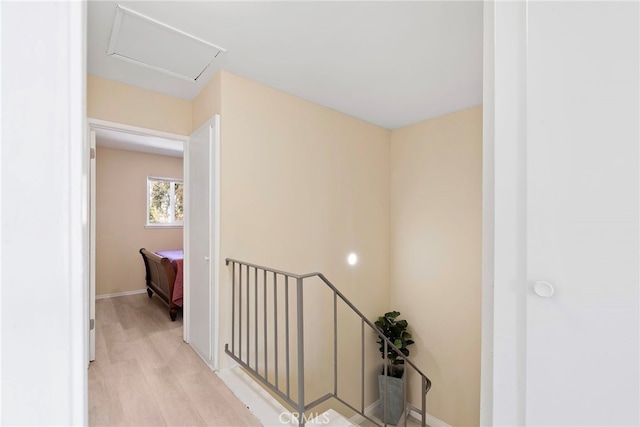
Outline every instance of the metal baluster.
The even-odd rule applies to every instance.
[[[247,365],[250,366],[250,268],[247,264],[246,273],[247,278],[246,283],[246,309],[247,315],[246,330],[247,334],[246,341],[247,347],[246,351],[246,355]]]
[[[289,289],[288,284],[289,280],[289,276],[285,276],[285,327],[286,349],[286,393],[288,398],[290,398],[290,360],[289,335],[289,298],[288,300]]]
[[[238,331],[238,356],[242,361],[242,264],[239,264],[239,279],[238,288],[239,292],[238,303],[238,320],[239,324]]]
[[[303,280],[299,277],[297,280],[297,326],[298,352],[298,406],[299,426],[303,427],[305,423],[304,411],[305,407],[304,398],[304,335],[303,327],[304,321],[303,294]]]
[[[277,310],[277,275],[274,271],[274,345],[275,377],[275,386],[278,390],[278,346],[277,321],[277,317],[278,313]]]
[[[422,377],[422,394],[421,392],[422,400],[421,404],[422,414],[422,418],[421,423],[422,427],[426,427],[426,402],[427,384],[427,380],[423,375]]]
[[[267,337],[268,339],[267,330],[267,272],[268,271],[264,270],[263,285],[263,306],[264,314],[263,312],[264,322],[263,324],[264,328],[264,364],[265,378],[268,379],[268,342]]]
[[[232,262],[232,334],[231,343],[232,353],[236,354],[235,353],[235,266],[236,262]]]
[[[364,415],[364,410],[366,378],[365,373],[367,364],[364,354],[365,340],[365,323],[374,331],[378,332],[374,325],[319,272],[306,275],[297,275],[235,260],[227,259],[227,264],[232,264],[232,318],[231,351],[225,346],[226,353],[234,360],[258,378],[267,387],[298,411],[299,426],[305,426],[305,409],[308,410],[333,397],[354,411]],[[305,406],[304,306],[303,291],[303,278],[317,276],[331,288],[333,293],[334,349],[334,389],[332,394],[326,394]],[[361,318],[361,404],[359,410],[338,396],[338,319],[337,306],[338,296],[354,312]],[[289,304],[289,278],[297,278],[297,310],[296,315],[298,342],[297,350],[298,364],[298,399],[292,399],[290,381],[291,359]],[[278,332],[278,299],[277,278],[279,274],[285,277],[284,302],[285,306],[286,382],[286,394],[279,389]],[[268,366],[268,328],[267,324],[268,314],[268,272],[273,273],[274,345],[275,386],[269,381]],[[259,270],[263,271],[263,292],[264,378],[259,371],[259,327],[258,323],[259,310]],[[386,427],[389,409],[386,395],[389,389],[389,345],[395,353],[395,347],[383,338],[384,383],[383,388],[383,425]],[[422,426],[426,427],[426,395],[431,387],[431,381],[407,358],[399,356],[422,377],[421,392]],[[254,321],[255,369],[250,366],[251,322],[251,278],[250,271],[254,267]],[[246,266],[246,323],[246,349],[244,353],[247,357],[243,361],[242,343],[243,323],[243,266]],[[403,423],[406,427],[412,406],[407,404],[407,380],[403,392]],[[236,282],[238,286],[237,329],[238,353],[235,352],[236,336]]]
[[[409,380],[409,365],[403,365],[404,373],[404,379],[402,384],[403,386],[403,409],[404,419],[403,423],[404,427],[407,427],[407,420],[410,415],[411,410],[407,404],[407,387]]]
[[[338,394],[337,371],[338,367],[338,361],[337,350],[338,346],[337,325],[337,294],[334,290],[333,311],[334,309],[334,395],[337,396]]]
[[[364,413],[364,398],[365,376],[365,348],[364,341],[365,343],[364,328],[364,320],[361,320],[361,412]]]
[[[384,389],[383,418],[383,422],[385,427],[387,426],[387,385],[388,373],[387,358],[388,346],[387,341],[383,339],[384,343],[384,354],[383,358],[384,364],[384,384],[383,391]]]
[[[255,328],[254,332],[255,336],[255,370],[257,371],[259,370],[258,355],[259,357],[258,344],[258,270],[259,269],[255,268],[255,275],[254,282],[255,290],[254,288],[255,294],[254,302],[255,314],[254,318],[255,322]]]

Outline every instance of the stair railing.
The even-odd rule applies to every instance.
[[[231,346],[225,343],[225,352],[236,362],[262,384],[295,410],[299,426],[305,426],[305,412],[332,398],[336,400],[376,425],[387,427],[387,398],[383,407],[383,425],[365,414],[365,326],[377,334],[384,344],[384,357],[385,392],[387,385],[387,356],[390,349],[411,368],[421,377],[421,409],[406,405],[406,392],[404,405],[405,411],[414,410],[421,416],[421,426],[426,427],[426,395],[431,387],[431,380],[407,357],[330,282],[322,273],[296,274],[233,259],[227,258],[226,265],[232,265],[232,327]],[[305,383],[304,328],[304,280],[317,276],[333,293],[333,390],[311,402],[305,403],[304,389]],[[338,392],[338,300],[342,300],[361,321],[361,361],[360,408],[355,407],[340,396]],[[290,332],[289,281],[295,281],[296,294],[295,315],[297,342],[297,392],[294,397],[291,388]],[[283,391],[279,385],[278,310],[278,280],[284,288],[285,346],[285,382]],[[267,294],[270,283],[272,289],[273,340],[269,341],[267,332],[268,314]],[[272,382],[269,373],[268,347],[270,343],[274,346],[272,352],[274,356]],[[259,336],[262,332],[262,348],[263,360],[259,360]],[[262,301],[259,301],[259,286],[262,285]],[[262,318],[259,322],[259,309],[262,305]],[[253,310],[251,310],[251,294],[253,290]],[[253,311],[253,322],[251,322],[251,311]],[[253,346],[253,362],[252,357],[251,346]]]

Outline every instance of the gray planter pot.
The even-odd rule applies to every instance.
[[[397,424],[404,412],[404,379],[405,375],[403,370],[401,378],[397,378],[380,374],[378,378],[380,402],[380,415],[384,423],[396,425]],[[384,416],[385,402],[386,404],[386,420]],[[385,391],[385,378],[387,383],[386,386],[386,394]]]

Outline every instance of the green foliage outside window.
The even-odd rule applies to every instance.
[[[184,218],[183,207],[184,206],[183,201],[183,183],[179,182],[175,182],[175,201],[176,199],[175,208],[175,221],[182,222]]]
[[[180,180],[153,178],[148,177],[148,195],[149,199],[147,220],[149,225],[160,224],[170,225],[173,224],[182,224],[184,218],[183,205],[184,207],[183,194],[183,184]]]

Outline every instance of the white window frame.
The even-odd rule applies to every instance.
[[[179,183],[184,186],[184,180],[180,178],[162,177],[152,176],[147,176],[146,203],[146,211],[145,228],[183,228],[184,221],[175,221],[175,206],[176,202],[175,193],[175,186],[171,184]],[[149,218],[151,181],[162,181],[170,183],[170,203],[169,210],[170,218],[174,221],[166,223],[150,223]],[[183,201],[183,208],[184,206],[184,199]]]

